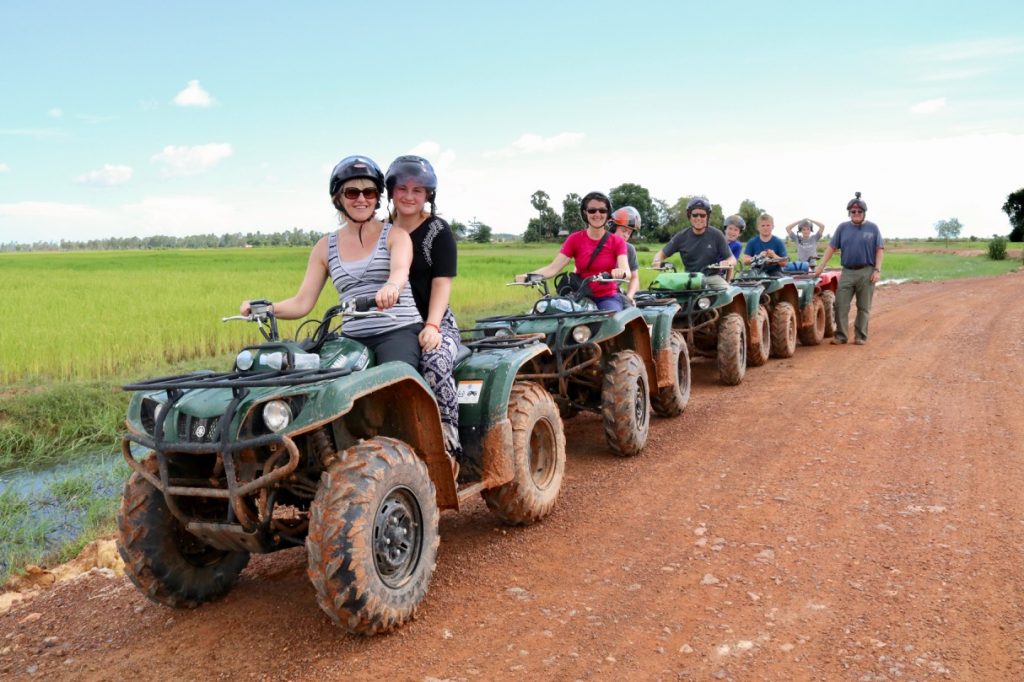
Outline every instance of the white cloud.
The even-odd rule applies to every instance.
[[[915,114],[929,114],[934,113],[946,107],[947,102],[947,98],[942,97],[932,99],[923,101],[913,105],[909,111]]]
[[[1024,53],[1024,41],[1014,38],[993,38],[980,40],[954,42],[930,46],[919,50],[920,57],[926,61],[933,61],[954,62],[976,60],[989,60],[1000,59]]]
[[[202,88],[198,80],[190,80],[185,88],[175,96],[173,102],[179,106],[186,107],[210,107],[214,100],[206,90]]]
[[[0,163],[0,173],[5,173],[10,171],[8,164],[4,163]]]
[[[164,165],[164,174],[170,176],[185,176],[199,174],[205,172],[233,153],[232,145],[225,143],[211,143],[211,144],[191,146],[180,146],[168,145],[159,153],[153,156],[150,160]]]
[[[424,141],[410,150],[409,154],[421,156],[429,160],[437,173],[442,174],[449,170],[454,162],[457,154],[451,148],[442,150],[441,145],[432,141]]]
[[[62,109],[58,107],[53,107],[48,111],[48,115],[52,118],[58,118],[62,117],[63,113]]]
[[[510,157],[538,153],[545,153],[577,146],[586,136],[582,133],[564,132],[546,138],[532,133],[525,133],[507,147],[499,150],[484,153],[484,157]]]
[[[930,82],[943,82],[969,79],[989,73],[992,69],[984,68],[962,68],[939,72],[927,76],[923,79]]]
[[[132,178],[133,170],[130,166],[105,164],[101,169],[88,172],[75,178],[75,183],[80,184],[101,187],[108,187],[125,184]]]

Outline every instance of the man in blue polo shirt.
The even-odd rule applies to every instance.
[[[841,252],[842,272],[835,301],[835,311],[836,331],[831,344],[846,344],[848,340],[848,316],[852,299],[856,295],[857,311],[854,327],[856,345],[864,345],[867,341],[869,316],[874,287],[880,278],[883,259],[884,243],[878,227],[875,223],[866,220],[866,202],[861,199],[861,192],[855,192],[855,198],[848,202],[847,209],[850,220],[839,225],[815,270],[815,275],[820,275],[836,250]]]

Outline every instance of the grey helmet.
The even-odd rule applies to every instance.
[[[699,208],[703,209],[710,215],[712,209],[709,200],[703,196],[695,196],[689,200],[689,201],[685,210],[688,217],[694,209]]]
[[[861,199],[861,192],[857,191],[855,194],[855,198],[851,200],[847,203],[846,210],[850,211],[853,207],[858,206],[866,213],[867,209],[867,206],[865,201]]]

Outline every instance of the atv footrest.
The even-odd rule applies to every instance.
[[[265,536],[258,531],[248,532],[241,525],[201,522],[192,521],[186,525],[186,530],[212,546],[225,551],[244,551],[252,553],[265,553],[269,548],[265,542]]]

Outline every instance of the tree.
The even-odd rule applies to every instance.
[[[580,203],[582,199],[577,193],[570,193],[563,199],[562,226],[564,230],[570,233],[585,229],[586,225],[580,212]]]
[[[656,229],[661,223],[659,219],[659,210],[647,189],[637,184],[631,183],[624,183],[612,189],[609,196],[614,207],[619,208],[626,206],[633,206],[641,215],[641,235],[645,235],[648,230]]]
[[[954,218],[938,221],[933,225],[938,237],[944,239],[947,247],[950,238],[956,239],[959,235],[962,229],[962,225],[958,219]]]
[[[1008,214],[1012,228],[1009,238],[1009,242],[1024,242],[1024,188],[1022,188],[1008,195],[1007,200],[1001,209]]]
[[[742,232],[740,236],[740,240],[745,241],[749,240],[757,233],[756,226],[757,220],[761,214],[765,213],[765,211],[757,207],[756,203],[752,200],[744,199],[741,203],[737,213],[745,222],[746,227]]]
[[[467,239],[467,226],[459,221],[453,220],[450,224],[450,228],[457,242]]]
[[[556,239],[562,228],[562,218],[548,205],[549,195],[542,190],[537,190],[531,196],[531,204],[539,213],[539,230],[541,239]]]
[[[474,220],[469,223],[469,238],[472,242],[485,244],[491,242],[492,234],[492,228],[484,223]]]

